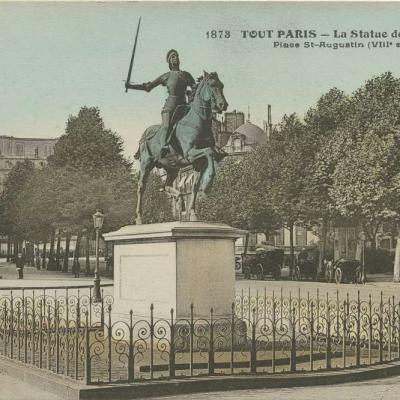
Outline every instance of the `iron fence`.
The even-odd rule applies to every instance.
[[[268,374],[300,371],[331,370],[383,363],[400,358],[400,305],[393,297],[385,299],[382,293],[379,301],[361,300],[359,293],[356,299],[325,296],[287,296],[263,293],[255,296],[240,294],[235,300],[228,315],[216,315],[212,308],[208,316],[197,317],[195,305],[191,304],[189,316],[177,319],[172,309],[168,318],[159,318],[151,305],[147,317],[131,314],[124,316],[113,314],[113,298],[104,294],[100,303],[93,303],[90,294],[78,292],[71,294],[68,289],[64,294],[47,292],[16,295],[12,292],[0,298],[0,353],[4,356],[91,383],[133,382],[137,380],[171,378],[179,376],[229,375],[253,373]]]

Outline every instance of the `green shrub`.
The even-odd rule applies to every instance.
[[[367,272],[372,273],[378,273],[393,272],[394,258],[394,252],[384,249],[377,248],[379,249],[365,248],[365,267]]]

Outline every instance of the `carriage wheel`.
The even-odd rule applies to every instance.
[[[257,264],[256,267],[256,272],[257,280],[264,280],[264,275],[263,266],[261,264]]]
[[[343,274],[340,268],[336,268],[335,273],[335,280],[337,284],[340,284],[341,283],[343,278]]]
[[[250,280],[251,278],[250,268],[249,267],[245,267],[244,270],[244,277],[246,280]]]
[[[300,281],[301,281],[302,277],[300,268],[301,267],[297,266],[295,268],[295,280]]]

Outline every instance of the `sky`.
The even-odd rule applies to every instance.
[[[98,106],[106,126],[119,134],[124,140],[125,155],[131,157],[135,153],[139,139],[147,126],[161,122],[160,112],[166,96],[165,88],[157,87],[150,93],[131,90],[125,94],[124,85],[131,55],[138,18],[142,18],[131,82],[140,83],[154,79],[169,69],[164,58],[171,47],[179,51],[182,69],[197,77],[205,71],[217,71],[223,83],[230,111],[234,109],[246,112],[250,105],[251,121],[262,127],[267,113],[267,105],[271,103],[273,124],[279,122],[283,115],[295,112],[301,116],[316,103],[319,97],[335,86],[349,94],[370,78],[388,71],[400,77],[400,28],[399,18],[400,3],[230,3],[164,2],[42,3],[0,2],[0,134],[21,137],[55,138],[63,134],[68,115],[76,115],[82,106]],[[349,33],[353,30],[388,32],[389,38],[333,38],[333,30]],[[312,42],[363,43],[364,48],[304,48],[306,41]],[[317,38],[277,38],[278,31],[291,32],[297,30],[316,31]],[[272,30],[271,38],[242,38],[242,30]],[[207,38],[207,33],[213,30],[230,31],[230,38],[217,39]],[[368,43],[391,41],[391,47],[368,48]],[[273,43],[300,44],[299,48],[274,48]],[[389,37],[395,31],[399,32],[399,38]]]

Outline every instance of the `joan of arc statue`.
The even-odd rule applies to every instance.
[[[170,71],[163,74],[154,80],[143,84],[131,84],[127,82],[125,86],[127,89],[144,90],[150,92],[154,88],[160,85],[167,87],[168,96],[161,112],[162,120],[162,133],[160,133],[163,146],[161,152],[162,155],[166,155],[169,151],[169,145],[172,128],[175,122],[179,120],[183,116],[185,107],[187,103],[187,89],[192,90],[195,86],[195,81],[190,73],[180,70],[180,64],[179,55],[176,50],[172,49],[167,52],[166,60],[169,66]]]

